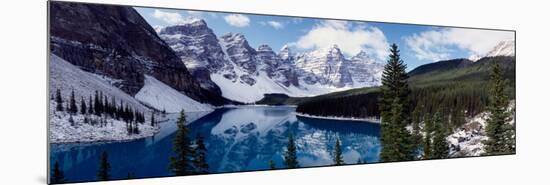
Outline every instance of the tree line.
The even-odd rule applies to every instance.
[[[98,125],[102,127],[107,125],[107,122],[105,118],[110,118],[126,122],[127,131],[129,135],[135,134],[139,134],[140,132],[138,123],[143,125],[145,122],[145,117],[143,113],[137,110],[135,110],[127,104],[124,104],[121,99],[118,104],[114,96],[110,98],[101,91],[95,91],[94,96],[89,96],[86,102],[85,97],[81,96],[79,105],[77,105],[77,101],[75,95],[74,90],[71,90],[71,93],[67,100],[61,95],[61,89],[57,89],[55,95],[50,98],[56,102],[56,106],[55,110],[61,112],[66,112],[70,114],[69,121],[74,127],[74,122],[73,115],[79,114],[84,115],[83,123],[94,125]],[[151,114],[151,127],[156,125],[154,117],[154,113]],[[99,118],[94,119],[92,115],[94,115]]]

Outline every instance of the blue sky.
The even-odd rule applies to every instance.
[[[501,41],[515,40],[513,32],[486,30],[457,28],[386,23],[351,21],[337,21],[333,20],[276,16],[225,13],[166,9],[144,8],[135,8],[146,20],[152,27],[162,27],[185,23],[194,18],[204,19],[218,37],[230,32],[243,33],[252,47],[256,48],[262,44],[268,44],[276,52],[285,45],[289,45],[294,52],[303,52],[330,47],[335,44],[339,46],[342,51],[348,58],[364,50],[380,62],[385,62],[388,52],[388,45],[395,42],[400,47],[402,59],[408,64],[408,71],[423,64],[441,60],[459,58],[468,58],[485,54]]]

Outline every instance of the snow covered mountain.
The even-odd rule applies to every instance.
[[[471,56],[469,59],[473,61],[476,61],[484,57],[504,56],[515,56],[515,41],[511,40],[505,40],[507,41],[502,41],[500,42],[496,45],[488,52],[484,55],[481,56],[477,55]]]
[[[498,44],[490,51],[485,55],[487,56],[515,56],[515,42],[511,40],[507,41],[503,41]]]
[[[50,30],[51,52],[71,63],[93,73],[103,75],[117,80],[115,86],[130,95],[135,95],[144,85],[145,75],[150,75],[167,85],[198,101],[221,105],[224,101],[223,97],[201,87],[199,83],[190,73],[177,55],[135,9],[130,7],[72,3],[51,3],[51,19]]]
[[[254,49],[248,42],[244,34],[238,33],[228,33],[218,38],[203,20],[196,20],[178,25],[166,27],[159,31],[159,35],[174,50],[200,83],[202,87],[215,90],[219,88],[223,97],[246,103],[251,103],[262,99],[266,93],[279,93],[291,96],[312,96],[337,91],[360,87],[379,85],[383,66],[364,52],[348,59],[342,53],[337,46],[310,52],[298,54],[293,53],[289,47],[285,46],[277,53],[268,45],[263,44]]]

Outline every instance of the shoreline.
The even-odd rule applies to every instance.
[[[380,124],[380,120],[372,119],[359,118],[347,117],[343,117],[325,116],[318,116],[306,114],[295,112],[295,115],[299,117],[311,118],[316,119],[326,119],[333,120],[350,121],[354,121],[367,122],[371,123]]]

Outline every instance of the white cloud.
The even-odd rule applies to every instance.
[[[187,11],[188,14],[196,16],[202,16],[204,12],[198,11]]]
[[[237,27],[245,27],[249,25],[250,21],[250,19],[246,16],[239,14],[231,14],[226,16],[225,15],[224,19],[229,25]]]
[[[170,24],[178,24],[184,21],[184,18],[178,13],[173,13],[160,10],[155,10],[153,14],[152,13],[153,17],[154,17],[163,21]]]
[[[457,28],[446,28],[444,29],[432,30],[414,34],[405,38],[406,43],[414,53],[417,58],[421,60],[425,60],[436,61],[448,59],[450,58],[452,47],[457,47],[466,50],[471,56],[469,57],[484,55],[500,42],[507,40],[514,40],[514,33],[512,32],[488,30]]]
[[[260,24],[266,26],[264,25],[268,25],[274,28],[275,29],[280,29],[284,28],[284,24],[280,22],[276,21],[269,21],[265,22],[263,21],[261,22],[260,23]]]
[[[334,45],[335,44],[339,46],[343,53],[349,56],[352,56],[358,53],[362,50],[372,55],[378,59],[384,61],[388,54],[389,44],[383,32],[376,27],[363,25],[359,26],[354,26],[346,21],[329,20],[327,21],[322,21],[316,25],[304,35],[300,37],[296,43],[296,47],[304,49],[313,49],[326,48]]]

